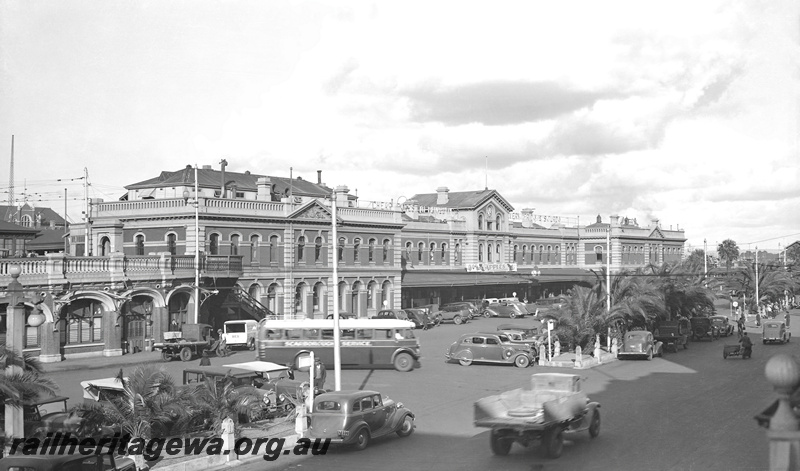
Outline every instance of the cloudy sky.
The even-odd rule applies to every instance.
[[[581,223],[614,214],[686,229],[687,244],[703,247],[732,237],[742,247],[774,248],[800,239],[800,152],[797,140],[800,129],[800,9],[795,1],[546,2],[392,1],[68,1],[4,0],[0,5],[0,186],[6,205],[11,136],[15,136],[15,196],[63,212],[65,187],[71,220],[79,220],[83,193],[81,177],[88,168],[91,197],[114,200],[123,193],[122,187],[192,163],[215,166],[225,157],[229,170],[283,176],[292,175],[314,180],[319,169],[328,185],[346,185],[363,200],[390,201],[447,186],[452,192],[496,188],[517,210],[534,207],[537,214],[581,217]]]

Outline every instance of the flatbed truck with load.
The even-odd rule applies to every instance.
[[[682,319],[678,321],[662,321],[654,331],[654,340],[662,342],[664,351],[671,351],[676,353],[681,345],[684,349],[688,349],[688,341],[692,331],[690,322],[686,319]]]
[[[591,438],[598,437],[600,430],[600,403],[592,402],[581,390],[581,379],[578,375],[558,373],[540,373],[532,375],[530,389],[524,388],[516,389],[480,399],[474,405],[474,426],[491,428],[490,443],[492,452],[497,455],[507,455],[515,442],[527,447],[535,441],[541,440],[548,457],[557,458],[562,454],[565,436],[570,436],[579,432],[588,431]]]

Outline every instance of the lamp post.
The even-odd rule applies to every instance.
[[[183,197],[186,204],[191,204],[195,210],[194,221],[195,243],[194,266],[195,270],[194,293],[194,307],[193,318],[191,322],[195,324],[199,322],[200,292],[199,284],[200,272],[200,259],[199,236],[199,204],[198,181],[198,168],[195,164],[194,171],[194,198],[190,200],[188,191],[183,191]]]
[[[338,251],[337,226],[337,212],[336,205],[337,191],[334,189],[331,202],[332,222],[332,237],[331,241],[332,253],[332,277],[333,299],[333,313],[334,355],[334,371],[335,391],[341,391],[341,352],[339,322],[338,269],[338,259],[339,255]]]
[[[25,302],[34,302],[34,300],[24,297],[23,287],[18,278],[22,271],[20,266],[14,265],[8,268],[12,279],[6,290],[6,299],[8,300],[6,316],[6,348],[22,358],[25,333]],[[7,452],[13,438],[23,438],[24,432],[23,411],[21,407],[6,404],[5,415],[6,446]],[[37,327],[44,323],[45,317],[41,313],[35,312],[28,316],[28,326]],[[7,377],[24,372],[22,366],[8,361],[5,373]]]

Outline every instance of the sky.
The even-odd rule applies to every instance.
[[[535,214],[579,218],[582,224],[613,215],[635,218],[642,226],[657,218],[663,228],[684,229],[688,248],[712,247],[730,237],[742,248],[777,249],[800,239],[800,3],[793,1],[499,1],[214,1],[2,0],[0,14],[0,204],[8,204],[12,134],[14,138],[14,198],[64,213],[65,188],[69,220],[81,221],[84,168],[88,174],[88,197],[117,200],[125,186],[194,164],[214,166],[227,159],[227,170],[317,180],[317,169],[328,186],[345,185],[362,200],[387,202],[446,187],[452,192],[495,189],[518,211],[531,207]]]

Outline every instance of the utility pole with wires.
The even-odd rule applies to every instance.
[[[84,219],[85,223],[84,246],[84,256],[88,256],[91,254],[90,247],[91,240],[90,235],[90,202],[88,196],[88,170],[85,166],[83,179],[84,181],[84,196],[85,204]]]
[[[10,166],[9,175],[8,208],[7,212],[6,217],[7,222],[13,222],[14,213],[12,209],[15,203],[14,198],[14,135],[12,135],[11,143]]]

